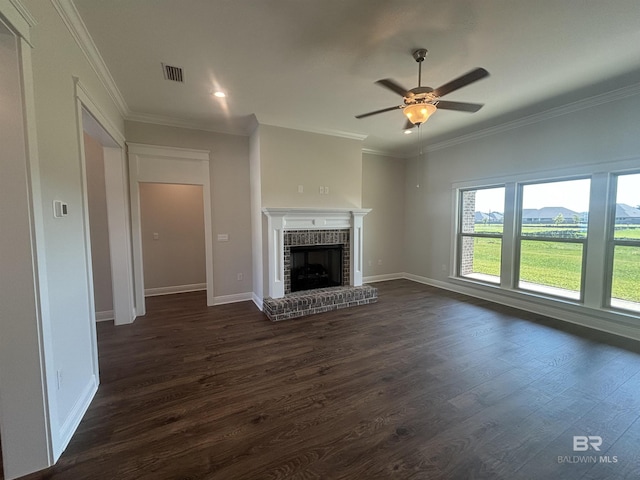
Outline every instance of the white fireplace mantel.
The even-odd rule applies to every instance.
[[[268,278],[267,293],[272,298],[280,298],[285,295],[284,256],[284,231],[292,230],[349,229],[351,254],[350,267],[350,281],[352,286],[361,286],[363,276],[362,269],[363,261],[362,257],[363,235],[363,218],[372,209],[355,209],[331,208],[327,209],[307,208],[263,208],[263,212],[267,218]]]

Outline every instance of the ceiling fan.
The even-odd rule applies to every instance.
[[[391,79],[379,79],[376,83],[402,96],[405,103],[355,116],[359,119],[393,110],[402,109],[407,119],[404,129],[408,130],[427,121],[429,117],[439,109],[459,111],[473,113],[478,111],[483,105],[481,104],[439,100],[443,96],[488,76],[488,71],[483,68],[477,68],[435,89],[427,86],[421,86],[421,66],[427,54],[427,49],[418,49],[413,52],[413,57],[418,64],[418,86],[409,90],[406,89]]]

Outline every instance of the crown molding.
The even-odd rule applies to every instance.
[[[243,128],[227,128],[213,127],[209,124],[201,122],[189,121],[174,117],[151,114],[139,113],[130,112],[125,118],[125,120],[129,121],[152,124],[180,128],[184,128],[203,131],[230,135],[243,136],[249,136],[249,133]]]
[[[260,125],[264,125],[301,131],[305,132],[331,136],[354,140],[358,140],[361,141],[365,140],[368,136],[367,134],[361,134],[350,132],[332,129],[321,129],[310,127],[305,127],[297,126],[294,128],[287,126],[275,123],[263,123],[259,122]]]
[[[372,155],[390,157],[400,159],[405,159],[413,157],[415,155],[404,153],[389,151],[379,150],[367,148],[362,148],[362,154],[368,154]]]
[[[435,143],[427,147],[427,152],[431,152],[451,147],[463,143],[479,139],[532,124],[542,122],[550,119],[626,98],[640,94],[640,84],[634,84],[573,102],[538,113],[530,115],[511,121],[463,135],[447,140]]]
[[[361,141],[365,140],[368,136],[367,134],[359,134],[355,133],[331,129],[302,128],[295,128],[298,130],[306,131],[306,132],[319,134],[326,135],[348,139],[357,140]]]
[[[85,56],[94,71],[114,102],[122,117],[126,118],[129,113],[129,109],[108,68],[98,50],[81,17],[72,0],[51,0],[54,7],[62,19],[67,28]]]

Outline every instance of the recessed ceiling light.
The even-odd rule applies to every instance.
[[[406,135],[411,134],[413,133],[411,129],[407,129],[402,132]]]
[[[225,92],[221,91],[215,91],[214,94],[215,97],[221,98],[225,98],[226,96]]]

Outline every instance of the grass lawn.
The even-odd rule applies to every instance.
[[[582,244],[523,240],[521,251],[521,266],[520,279],[527,282],[570,290],[579,291],[582,265]],[[618,299],[640,303],[640,247],[617,246],[615,251],[612,296]],[[474,242],[474,258],[473,269],[475,273],[500,276],[501,239],[475,237]],[[616,231],[616,238],[640,238],[640,228]],[[484,227],[498,227],[495,225],[480,225]]]
[[[640,302],[640,248],[636,247],[622,246],[616,246],[614,254],[614,270],[612,286],[612,296],[617,299]]]

